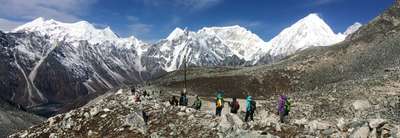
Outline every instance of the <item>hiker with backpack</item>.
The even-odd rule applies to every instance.
[[[224,106],[224,101],[222,96],[222,92],[219,92],[217,96],[216,103],[216,114],[217,116],[221,116],[222,110]]]
[[[182,106],[187,106],[188,104],[188,99],[185,92],[182,92],[181,95],[179,102],[179,105]]]
[[[143,109],[142,112],[142,116],[145,123],[146,126],[148,123],[149,116],[148,115]]]
[[[171,105],[176,106],[178,106],[178,102],[179,103],[175,96],[172,96],[172,99],[169,101]]]
[[[196,99],[193,104],[192,107],[197,110],[201,110],[200,109],[202,105],[202,102],[200,98],[197,96],[196,95]]]
[[[256,109],[256,103],[252,98],[251,96],[247,96],[246,101],[246,111],[245,122],[247,122],[250,117],[250,120],[254,121],[253,117],[254,115],[254,113]]]
[[[287,117],[290,111],[290,108],[291,104],[287,97],[283,95],[281,95],[278,102],[278,113],[280,117],[280,122],[283,123],[284,123],[284,119],[286,115]]]
[[[233,98],[233,101],[229,103],[229,105],[231,109],[231,113],[236,114],[237,114],[240,107],[239,103],[236,98]]]

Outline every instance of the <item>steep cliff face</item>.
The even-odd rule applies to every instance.
[[[32,110],[50,110],[42,114],[54,113],[65,104],[72,102],[77,98],[95,93],[102,93],[113,88],[129,85],[141,82],[146,79],[146,74],[141,71],[137,71],[135,61],[137,61],[137,53],[136,49],[117,46],[113,43],[106,42],[94,45],[90,44],[86,41],[69,42],[63,41],[59,42],[42,35],[34,33],[13,33],[7,34],[1,33],[2,53],[1,52],[2,60],[1,77],[3,77],[0,89],[4,90],[1,96],[6,99],[10,100],[22,105],[32,108]]]

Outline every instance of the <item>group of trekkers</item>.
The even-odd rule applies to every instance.
[[[280,122],[284,124],[284,118],[289,115],[291,104],[288,97],[283,95],[279,96],[277,113],[280,117]],[[247,96],[246,99],[245,121],[248,122],[249,120],[254,121],[253,117],[256,110],[256,102],[251,96]],[[223,91],[218,91],[217,94],[215,104],[215,115],[217,116],[221,116],[225,101],[224,100],[223,95]],[[169,101],[171,105],[176,106],[188,106],[188,100],[187,96],[185,92],[182,92],[180,97],[179,100],[174,96],[171,97],[173,98]],[[235,114],[237,114],[240,108],[240,105],[237,99],[238,98],[232,98],[232,101],[228,101],[228,104],[230,108],[230,113]],[[198,95],[197,97],[196,95],[195,101],[194,101],[192,106],[191,107],[197,110],[201,110],[202,102]]]

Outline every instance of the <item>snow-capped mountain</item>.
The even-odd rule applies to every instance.
[[[247,61],[252,60],[252,55],[253,55],[260,49],[258,48],[264,47],[267,45],[264,41],[255,34],[244,28],[237,25],[236,26],[224,27],[216,27],[204,28],[197,32],[200,33],[216,36],[218,38],[233,51],[236,56]]]
[[[162,69],[168,72],[176,70],[182,67],[185,57],[186,56],[189,66],[237,66],[244,65],[245,62],[252,60],[252,55],[256,53],[259,48],[266,46],[266,43],[256,35],[244,28],[239,26],[230,26],[228,27],[208,27],[201,29],[196,32],[184,30],[177,28],[165,39],[151,47],[146,57],[152,59],[148,62],[148,66],[154,67],[151,62],[152,61],[160,65]]]
[[[6,84],[14,82],[18,82],[19,85],[1,85],[0,89],[5,89],[1,96],[22,105],[34,108],[37,106],[48,106],[51,108],[36,108],[40,110],[43,109],[51,111],[39,111],[45,114],[57,112],[66,104],[85,96],[98,94],[114,88],[139,83],[150,78],[151,74],[147,72],[142,62],[142,56],[147,50],[148,45],[132,36],[127,38],[120,38],[108,28],[102,29],[98,29],[89,23],[84,21],[73,23],[64,23],[53,20],[45,20],[41,17],[31,22],[16,28],[13,32],[2,35],[0,48],[9,49],[0,53],[0,56],[5,56],[2,63],[14,71],[4,71],[9,74],[0,74],[8,78],[2,80]],[[84,97],[79,100],[85,100]],[[12,76],[17,76],[16,79]]]
[[[65,23],[53,20],[54,19],[46,20],[40,17],[30,22],[25,24],[14,29],[13,32],[20,32],[24,31],[31,32],[38,32],[43,35],[48,35],[53,39],[57,39],[60,41],[64,40],[68,42],[73,41],[82,40],[86,40],[92,44],[96,44],[101,43],[107,41],[114,41],[118,39],[118,36],[108,27],[104,29],[97,29],[91,24],[85,21],[82,21],[74,23]]]
[[[287,56],[292,54],[298,51],[314,46],[327,46],[344,40],[343,38],[333,32],[332,30],[317,14],[313,13],[296,22],[296,23],[285,29],[270,41],[269,40],[268,45],[272,47],[270,54],[273,57],[278,57],[278,58]]]
[[[276,36],[268,42],[265,46],[261,48],[254,54],[252,58],[251,65],[260,64],[266,64],[278,61],[287,56],[308,48],[316,46],[328,46],[342,41],[349,35],[353,33],[358,30],[361,26],[361,24],[357,22],[349,27],[346,32],[337,34],[333,32],[331,28],[326,24],[324,20],[320,18],[316,13],[312,13],[298,21],[292,25],[282,31]]]
[[[340,33],[338,34],[339,36],[340,37],[344,40],[346,37],[355,32],[362,26],[362,24],[358,22],[355,23],[347,28],[345,32],[344,33]]]

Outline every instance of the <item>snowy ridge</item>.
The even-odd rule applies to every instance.
[[[265,42],[255,34],[240,26],[236,25],[237,26],[221,27],[212,27],[208,28],[208,27],[202,29],[197,32],[215,36],[221,40],[224,44],[228,46],[233,53],[240,58],[241,58],[247,61],[251,60],[252,56],[262,47],[266,47],[267,43]]]
[[[358,30],[362,25],[361,23],[357,22],[355,23],[346,29],[346,31],[342,34],[346,35],[346,36],[351,34]]]
[[[247,32],[246,29],[236,26],[234,31],[231,27],[223,28],[204,28],[196,32],[192,31],[185,31],[179,28],[175,29],[169,36],[168,38],[163,40],[151,47],[151,53],[145,54],[150,58],[154,58],[156,63],[160,64],[162,69],[168,72],[176,70],[182,67],[186,55],[189,66],[213,66],[224,65],[228,59],[235,56],[242,60],[244,60],[243,56],[240,56],[239,53],[245,53],[236,50],[241,47],[239,46],[235,49],[233,44],[236,44],[235,41],[247,41],[239,37],[234,39],[234,34],[241,33],[235,31],[240,31]],[[228,33],[226,35],[222,35],[219,31],[225,31]],[[231,39],[231,43],[227,42],[227,38]],[[227,30],[220,30],[225,29]]]
[[[166,39],[171,41],[178,38],[183,35],[184,35],[184,30],[182,30],[182,29],[178,27],[179,28],[175,28]]]
[[[84,40],[88,40],[91,44],[101,43],[105,41],[113,41],[119,38],[113,33],[109,27],[102,29],[97,29],[91,24],[85,21],[82,21],[74,23],[63,23],[52,19],[48,20],[44,20],[44,18],[40,17],[30,22],[18,27],[12,31],[15,32],[21,31],[38,32],[48,35],[53,38],[60,40],[66,39],[66,41]]]
[[[32,32],[38,32],[43,35],[47,35],[56,40],[61,41],[74,42],[82,40],[87,40],[91,44],[100,44],[109,41],[117,44],[126,47],[130,45],[140,45],[145,43],[132,36],[127,38],[120,38],[112,31],[110,27],[107,27],[103,29],[96,29],[93,25],[86,21],[81,21],[73,23],[65,23],[54,20],[53,19],[47,20],[41,17],[40,17],[30,22],[16,28],[11,32],[25,32],[23,31]]]
[[[361,23],[357,22],[347,28],[345,32],[343,33],[339,33],[338,35],[343,39],[347,38],[345,37],[357,31],[362,25]]]

